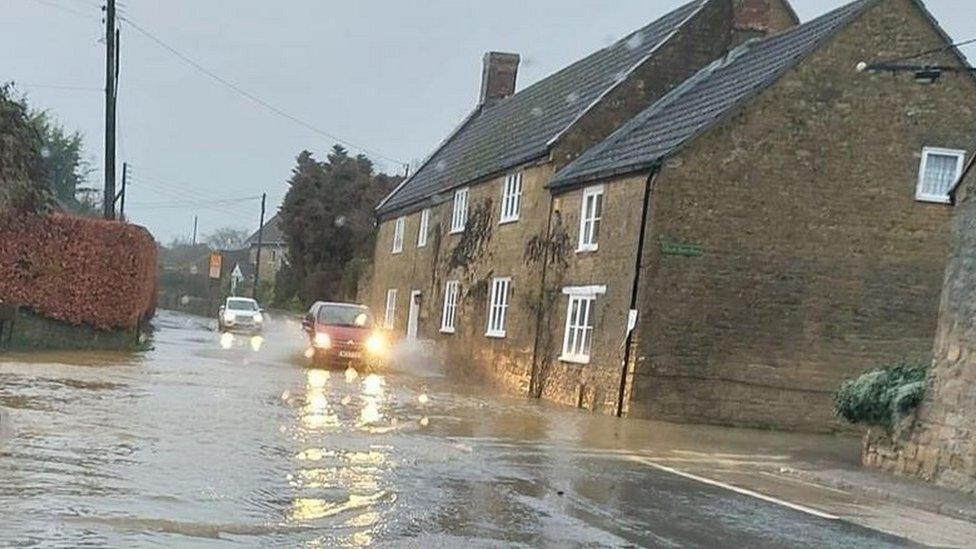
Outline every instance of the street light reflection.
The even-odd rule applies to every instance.
[[[323,390],[329,378],[328,372],[320,370],[309,370],[307,374],[307,382],[305,400],[305,405],[302,411],[302,421],[307,428],[314,430],[329,426],[338,424],[338,416],[330,409],[327,397]]]
[[[382,416],[376,401],[370,397],[367,397],[367,400],[362,409],[360,415],[360,422],[364,424],[370,424],[379,422]]]
[[[364,394],[372,396],[383,396],[384,387],[384,379],[380,376],[376,374],[370,374],[363,380],[363,390]]]
[[[250,346],[254,352],[259,352],[264,342],[264,338],[259,335],[255,335],[250,338]]]
[[[307,374],[308,385],[312,388],[317,389],[322,389],[329,379],[330,375],[328,371],[322,370],[309,370]]]
[[[235,337],[231,332],[226,332],[221,335],[220,340],[220,344],[223,349],[229,349],[233,346]]]

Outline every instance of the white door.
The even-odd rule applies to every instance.
[[[415,340],[417,337],[421,293],[418,289],[411,292],[409,306],[409,310],[406,336],[408,340]]]

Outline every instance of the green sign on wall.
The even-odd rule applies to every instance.
[[[700,256],[703,254],[703,250],[701,246],[697,244],[691,244],[672,242],[661,242],[661,249],[663,255],[674,255],[694,257]]]

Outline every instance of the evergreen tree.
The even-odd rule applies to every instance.
[[[41,136],[42,144],[40,152],[41,164],[41,175],[44,182],[52,192],[55,198],[63,205],[73,210],[77,210],[81,204],[78,199],[78,194],[84,187],[93,169],[84,155],[84,141],[80,132],[70,133],[62,126],[46,111],[35,111],[31,117],[31,121]]]
[[[373,252],[374,222],[373,207],[399,182],[400,178],[374,173],[373,163],[363,155],[350,156],[343,147],[335,145],[324,162],[318,162],[308,150],[299,154],[289,182],[290,187],[280,210],[281,224],[288,247],[288,265],[279,273],[275,295],[278,303],[283,303],[296,296],[305,304],[317,299],[350,300],[355,298],[357,281]]]
[[[35,127],[31,124],[26,104],[12,96],[12,86],[0,84],[0,209],[14,209],[20,211],[42,211],[50,207],[50,193],[42,182],[42,168],[41,159],[42,137]]]

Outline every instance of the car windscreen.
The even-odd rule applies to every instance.
[[[318,314],[318,321],[323,324],[341,326],[369,328],[373,327],[373,319],[368,309],[361,307],[333,305],[324,305],[320,307]]]
[[[230,299],[227,303],[227,307],[229,310],[244,311],[254,311],[258,309],[256,302],[251,300],[241,299]]]

